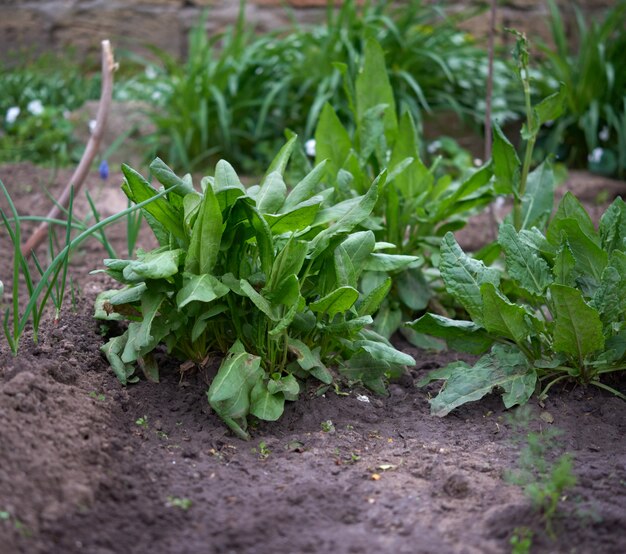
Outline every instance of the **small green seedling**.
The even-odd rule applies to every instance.
[[[148,424],[148,417],[144,415],[143,417],[139,417],[135,422],[135,424],[141,427],[147,428]]]
[[[335,431],[335,427],[332,421],[333,420],[326,420],[321,423],[321,428],[323,432],[328,433],[334,433]]]
[[[266,443],[263,441],[261,441],[258,446],[258,448],[254,448],[253,447],[252,452],[257,453],[258,451],[259,457],[259,458],[263,460],[268,458],[271,453],[271,451],[268,447]]]
[[[106,398],[104,394],[100,393],[95,392],[97,391],[92,391],[89,393],[89,397],[99,401],[105,401]]]
[[[516,527],[510,540],[511,550],[511,554],[530,554],[532,545],[533,532],[530,528],[524,527]]]
[[[178,508],[186,512],[192,506],[192,502],[189,498],[180,497],[168,496],[166,506]]]

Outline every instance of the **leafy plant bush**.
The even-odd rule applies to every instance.
[[[245,190],[233,168],[223,160],[217,164],[214,177],[203,178],[200,192],[195,190],[189,176],[180,179],[157,158],[150,167],[168,194],[145,207],[144,214],[161,246],[151,252],[139,252],[136,260],[106,259],[106,272],[126,287],[101,293],[97,301],[96,318],[130,321],[128,329],[102,347],[121,383],[135,382],[137,367],[151,380],[159,380],[154,349],[162,343],[171,355],[202,365],[216,351],[226,355],[208,391],[208,401],[214,410],[240,438],[247,438],[247,414],[273,421],[282,414],[285,400],[296,400],[300,390],[299,380],[311,376],[329,385],[334,379],[330,369],[335,367],[348,378],[361,381],[374,390],[384,392],[384,375],[414,361],[411,357],[394,349],[385,339],[367,328],[390,286],[389,278],[365,296],[357,288],[360,273],[372,265],[388,264],[392,267],[398,260],[379,251],[389,245],[377,243],[372,231],[353,231],[369,216],[386,181],[383,173],[363,195],[331,208],[321,208],[326,191],[318,191],[326,170],[322,162],[289,192],[282,176],[295,143],[295,136],[280,152],[259,184]],[[133,169],[123,165],[125,194],[136,203],[156,195],[156,191]]]
[[[1,67],[0,75],[0,162],[13,162],[27,160],[37,163],[53,163],[57,165],[64,165],[78,161],[81,153],[81,146],[73,137],[73,125],[66,117],[66,113],[81,106],[87,99],[98,99],[100,81],[100,77],[85,77],[80,67],[71,63],[64,63],[61,59],[46,56],[24,67]]]
[[[626,370],[626,204],[619,198],[604,212],[597,232],[586,210],[570,192],[563,197],[544,235],[538,228],[517,230],[510,224],[501,225],[498,241],[506,256],[506,281],[498,268],[486,266],[463,252],[450,232],[442,242],[440,270],[448,291],[467,309],[472,321],[456,321],[428,313],[410,324],[413,329],[445,339],[450,347],[475,354],[487,352],[472,366],[461,361],[431,373],[421,384],[436,380],[445,381],[443,389],[431,402],[432,413],[442,416],[464,403],[479,399],[497,387],[503,390],[502,398],[506,407],[526,403],[541,382],[543,396],[555,383],[568,379],[601,387],[626,400],[626,396],[600,380],[608,374]],[[520,299],[513,302],[510,296]]]
[[[338,10],[328,1],[327,19],[324,25],[302,26],[259,35],[245,23],[243,0],[237,24],[209,38],[202,22],[191,32],[187,59],[184,64],[160,52],[161,65],[154,68],[159,86],[158,108],[152,116],[158,130],[152,138],[152,149],[176,168],[188,170],[205,168],[220,157],[228,158],[248,172],[258,172],[287,127],[305,138],[311,138],[324,103],[331,100],[341,119],[349,115],[350,106],[341,84],[343,73],[354,79],[361,65],[366,37],[373,37],[380,41],[388,61],[387,70],[397,105],[410,112],[418,124],[422,112],[445,108],[482,121],[484,111],[483,90],[487,64],[484,50],[476,46],[471,37],[456,28],[457,19],[445,17],[419,0],[411,0],[400,8],[394,8],[389,2],[372,1],[359,8],[354,0],[347,0]],[[503,64],[496,64],[496,115],[506,119],[521,108],[520,103]]]
[[[363,286],[368,290],[377,286],[392,274],[393,282],[390,297],[383,302],[375,320],[375,329],[388,338],[413,314],[427,307],[439,280],[435,267],[440,239],[448,231],[462,228],[470,215],[488,204],[495,196],[492,180],[493,172],[491,161],[475,172],[472,166],[457,170],[466,178],[453,179],[451,172],[438,175],[439,158],[428,168],[422,161],[416,129],[411,115],[407,110],[398,118],[395,102],[382,48],[374,38],[366,41],[363,65],[355,81],[345,76],[351,119],[349,127],[344,127],[333,107],[327,103],[323,108],[315,134],[316,161],[329,160],[327,168],[329,182],[337,183],[331,202],[348,201],[351,197],[364,192],[372,177],[384,168],[388,168],[389,174],[373,212],[361,225],[374,231],[377,240],[395,245],[398,259],[405,255],[406,264],[393,269],[381,265],[363,273]],[[419,262],[411,261],[410,255],[420,254]],[[420,339],[411,335],[412,340]]]
[[[603,20],[588,22],[580,10],[574,6],[577,26],[576,44],[575,49],[569,47],[562,17],[555,0],[548,0],[552,37],[556,47],[542,45],[542,51],[545,56],[545,73],[549,78],[537,81],[541,91],[554,87],[554,80],[564,82],[566,89],[566,113],[562,119],[543,133],[542,140],[544,151],[558,151],[570,166],[586,167],[601,174],[623,176],[626,172],[626,55],[626,30],[623,24],[626,13],[626,1],[620,0],[606,12]]]

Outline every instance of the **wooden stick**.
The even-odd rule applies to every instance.
[[[109,40],[102,40],[102,81],[101,94],[96,119],[96,124],[79,163],[57,202],[47,215],[48,220],[58,218],[61,214],[61,207],[66,208],[69,202],[72,185],[75,195],[82,186],[100,146],[104,132],[112,98],[113,86],[113,74],[117,67]],[[22,247],[22,254],[27,257],[41,244],[48,234],[48,222],[42,222]]]

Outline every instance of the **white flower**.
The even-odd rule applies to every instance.
[[[146,77],[151,80],[156,78],[157,76],[157,72],[155,68],[150,65],[146,67],[145,72]]]
[[[433,154],[441,147],[441,143],[439,140],[435,140],[428,145],[427,149],[428,153]]]
[[[5,119],[8,124],[11,124],[15,122],[21,111],[19,107],[14,106],[8,109],[6,115]]]
[[[598,147],[597,147],[589,154],[588,159],[588,161],[592,163],[599,163],[601,160],[604,152],[602,148]]]
[[[311,157],[315,157],[316,153],[316,143],[315,139],[310,139],[306,141],[304,146],[307,156]]]
[[[370,403],[368,396],[359,394],[356,398],[358,402],[359,401],[365,403]]]
[[[96,120],[90,120],[88,124],[90,134],[92,134],[95,132],[96,124],[97,124]]]
[[[609,135],[609,130],[607,126],[604,126],[601,130],[598,136],[600,140],[604,142],[608,141],[610,134]]]
[[[479,167],[482,166],[483,162],[482,159],[478,158],[475,158],[473,161],[473,163],[475,167]]]
[[[32,115],[37,116],[41,114],[43,112],[44,108],[42,103],[39,99],[35,99],[35,100],[30,101],[27,106],[27,109]]]

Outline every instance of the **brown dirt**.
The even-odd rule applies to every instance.
[[[290,404],[280,422],[258,424],[249,443],[234,438],[208,407],[205,394],[207,376],[197,373],[180,380],[176,364],[166,362],[161,385],[145,382],[126,388],[120,387],[98,350],[103,341],[98,323],[90,317],[96,292],[111,284],[105,278],[86,275],[106,255],[97,243],[88,243],[74,259],[74,274],[81,289],[75,313],[68,307],[57,324],[47,319],[36,346],[27,336],[17,357],[11,357],[3,340],[0,355],[0,553],[109,554],[331,552],[438,553],[510,553],[509,542],[515,528],[527,526],[534,531],[532,553],[626,553],[626,415],[623,402],[601,390],[566,387],[552,393],[543,407],[532,401],[532,430],[547,427],[545,412],[551,414],[565,448],[573,454],[578,484],[561,503],[553,540],[544,532],[541,518],[519,488],[504,481],[503,473],[515,467],[519,452],[515,430],[496,395],[460,409],[442,420],[428,415],[428,396],[435,388],[417,389],[413,383],[428,370],[446,364],[454,354],[431,354],[400,345],[419,360],[415,368],[382,399],[357,388],[318,396],[313,384],[299,402]],[[12,193],[21,212],[46,212],[45,198],[27,187],[47,174],[27,165],[0,167],[0,177]],[[102,190],[109,210],[124,200],[116,193],[115,176]],[[110,236],[123,253],[124,228],[119,226]],[[56,189],[69,175],[60,171],[51,188]],[[177,506],[173,499],[190,499],[188,510]],[[611,383],[626,392],[626,378]],[[332,420],[332,431],[322,431],[321,423]],[[6,263],[0,271],[5,284],[9,269]],[[87,186],[97,186],[97,176]]]

